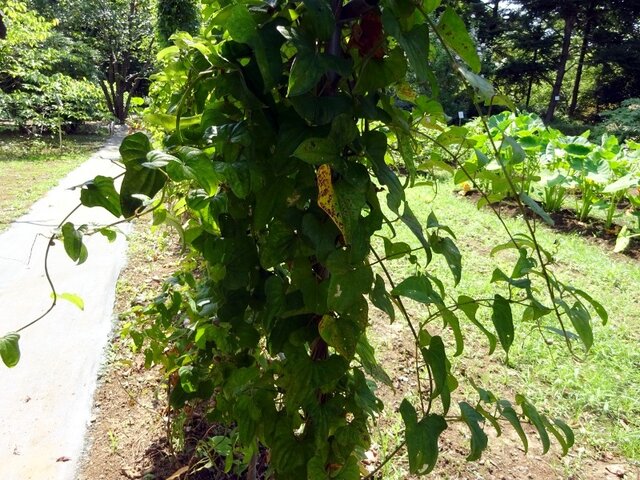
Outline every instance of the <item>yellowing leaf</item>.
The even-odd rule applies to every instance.
[[[319,207],[330,217],[345,238],[345,242],[348,243],[343,216],[339,210],[336,196],[331,177],[332,177],[331,168],[328,164],[322,164],[316,171],[318,190],[318,198],[317,202]]]

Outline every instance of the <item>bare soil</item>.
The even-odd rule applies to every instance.
[[[159,292],[162,279],[173,272],[180,257],[180,249],[174,240],[163,248],[157,247],[152,236],[144,236],[138,228],[138,237],[129,258],[129,264],[121,276],[116,306],[121,318],[114,332],[112,354],[95,397],[94,416],[90,430],[86,454],[77,477],[79,480],[158,479],[182,480],[189,479],[234,479],[239,477],[223,474],[222,467],[189,475],[190,466],[194,465],[193,449],[199,438],[221,433],[194,414],[188,428],[185,453],[174,453],[167,439],[167,410],[163,378],[159,369],[145,370],[143,356],[131,352],[129,341],[118,336],[120,325],[127,320],[132,304],[145,304]],[[469,452],[469,434],[462,425],[451,422],[453,426],[441,438],[438,465],[430,478],[463,479],[565,479],[569,480],[588,479],[640,479],[640,470],[611,453],[588,451],[578,445],[563,459],[556,443],[544,456],[532,426],[527,431],[530,441],[529,453],[525,454],[519,439],[508,426],[498,438],[490,426],[485,429],[490,438],[489,447],[480,461],[469,463],[465,459]],[[369,338],[376,347],[377,356],[393,380],[394,389],[382,388],[377,392],[387,406],[376,427],[382,434],[374,436],[374,445],[367,455],[369,471],[373,470],[401,440],[402,427],[397,410],[403,398],[415,389],[414,346],[407,327],[399,320],[392,324],[372,306]],[[496,358],[488,363],[483,355],[471,355],[464,363],[464,375],[477,379],[482,371],[504,372],[504,368]],[[401,459],[374,478],[416,478],[406,474],[408,466]],[[467,351],[483,351],[484,347],[469,345]],[[509,385],[504,385],[504,392],[510,392]]]
[[[544,455],[533,425],[523,425],[529,440],[529,450],[526,454],[515,431],[507,425],[502,429],[502,435],[498,437],[490,424],[484,428],[489,438],[489,445],[481,460],[467,463],[470,437],[467,428],[461,424],[450,421],[451,428],[444,433],[440,440],[440,454],[436,468],[431,474],[431,478],[464,479],[497,479],[501,480],[522,479],[564,479],[568,480],[591,479],[637,479],[640,475],[640,469],[613,453],[589,451],[579,445],[574,446],[566,457],[562,457],[560,447],[553,441],[550,451]],[[393,324],[376,310],[371,309],[373,325],[369,335],[376,346],[376,356],[394,381],[395,391],[384,387],[377,391],[388,413],[380,419],[380,430],[389,430],[398,420],[388,414],[397,411],[404,397],[416,391],[414,342],[400,318]],[[478,381],[483,371],[490,370],[496,377],[505,375],[505,368],[495,354],[489,361],[484,355],[470,354],[464,360],[461,375]],[[505,383],[499,393],[506,398],[513,397],[516,393]],[[469,344],[464,347],[467,351],[484,352],[485,346]],[[451,412],[455,411],[455,402],[465,400],[472,404],[475,397],[463,398],[453,396]],[[418,477],[407,475],[399,478],[413,479]]]
[[[117,479],[167,479],[175,472],[173,459],[167,438],[167,405],[162,374],[157,368],[149,370],[145,368],[143,355],[132,352],[129,339],[120,337],[119,333],[124,322],[128,321],[130,308],[136,304],[142,304],[154,298],[160,291],[162,281],[174,271],[180,258],[180,249],[174,239],[161,248],[154,235],[143,233],[148,227],[138,224],[134,228],[128,262],[119,279],[115,308],[119,316],[113,332],[112,349],[95,395],[92,421],[87,438],[87,448],[77,476],[78,480]]]
[[[563,209],[549,214],[554,222],[553,226],[547,226],[558,232],[572,234],[576,234],[599,246],[607,251],[612,252],[615,246],[617,237],[621,227],[615,224],[610,228],[606,228],[604,222],[600,220],[592,218],[585,222],[581,221],[576,217],[575,212],[568,209]],[[494,205],[500,213],[515,217],[521,215],[520,210],[514,200],[504,200]],[[631,259],[640,261],[640,238],[632,238],[629,245],[625,251],[617,255],[625,256]],[[472,201],[477,202],[481,196],[479,192],[472,190],[465,193],[464,197]],[[531,210],[527,209],[527,218],[536,219],[540,219]],[[490,208],[486,206],[482,208]]]

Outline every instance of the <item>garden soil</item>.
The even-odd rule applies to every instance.
[[[132,353],[129,339],[121,337],[114,331],[111,355],[95,397],[94,418],[88,434],[89,443],[78,476],[78,480],[202,480],[232,480],[246,477],[224,473],[224,461],[220,461],[211,468],[198,471],[198,458],[192,454],[200,438],[224,433],[195,414],[188,423],[184,440],[185,450],[176,452],[167,439],[170,429],[163,375],[158,369],[145,370],[143,355]],[[578,445],[563,459],[556,444],[547,455],[543,456],[533,427],[526,429],[531,442],[529,453],[525,454],[517,434],[507,427],[499,438],[487,428],[490,438],[489,447],[479,462],[465,462],[469,451],[468,431],[460,426],[446,431],[440,442],[441,453],[436,469],[428,478],[470,480],[490,479],[509,480],[591,479],[606,480],[624,479],[637,480],[640,470],[615,454],[589,451]],[[375,343],[378,357],[393,380],[394,389],[382,388],[377,392],[387,406],[374,431],[373,443],[365,462],[368,469],[373,470],[390,450],[400,442],[402,428],[394,418],[401,401],[414,387],[414,346],[408,330],[399,320],[392,324],[372,307],[370,339]],[[158,248],[155,238],[137,229],[129,256],[129,261],[121,276],[116,301],[116,310],[121,313],[121,325],[135,318],[135,308],[143,308],[160,293],[162,280],[170,275],[178,265],[180,254],[178,242],[167,241],[165,248]],[[466,363],[466,374],[474,378],[482,369],[500,370],[496,359],[487,364],[482,354]],[[406,475],[409,466],[399,458],[397,464],[374,478],[380,480],[387,478],[412,480],[416,477]],[[468,348],[482,351],[480,344]]]

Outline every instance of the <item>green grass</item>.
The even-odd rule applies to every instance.
[[[560,280],[589,292],[605,306],[609,313],[609,322],[605,325],[594,319],[594,346],[582,362],[569,355],[563,338],[550,332],[544,334],[552,344],[547,344],[533,325],[522,323],[515,311],[516,339],[510,353],[510,366],[504,366],[504,352],[496,352],[490,364],[486,362],[487,341],[472,325],[465,327],[465,352],[453,362],[458,369],[462,368],[482,386],[508,398],[513,398],[514,393],[523,393],[546,414],[564,419],[574,427],[577,444],[592,451],[607,451],[634,461],[640,460],[640,324],[640,264],[616,254],[575,235],[560,234],[540,225],[537,230],[538,239],[547,249],[553,249],[555,241],[559,246],[553,271]],[[504,288],[490,283],[491,274],[497,265],[510,273],[515,256],[502,252],[491,258],[490,253],[493,246],[509,240],[498,219],[489,209],[477,210],[474,204],[452,192],[454,186],[448,182],[440,182],[436,196],[432,187],[419,187],[408,191],[407,195],[414,211],[424,226],[429,212],[434,211],[440,223],[450,226],[458,237],[457,244],[463,255],[463,279],[455,289],[448,269],[441,256],[436,256],[427,270],[440,278],[458,294],[465,294],[475,297],[490,297],[496,292],[505,294]],[[415,267],[402,260],[389,262],[395,278],[399,280],[412,273]],[[505,218],[506,225],[514,232],[525,232],[524,222],[518,218]],[[417,242],[406,229],[398,229],[398,239],[417,247]],[[412,304],[413,314],[425,316],[424,310]],[[573,342],[576,353],[585,356],[581,345]],[[461,392],[469,398],[476,398],[469,389]],[[569,461],[581,463],[580,455]],[[580,463],[569,468],[582,470]]]
[[[81,163],[102,146],[106,137],[97,135],[86,136],[64,136],[62,149],[56,141],[22,137],[14,134],[1,134],[0,139],[0,231],[5,230],[10,223],[28,210],[32,203],[57,184],[60,179]]]

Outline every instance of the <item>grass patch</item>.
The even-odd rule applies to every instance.
[[[539,240],[549,251],[559,245],[553,270],[558,278],[590,293],[606,307],[610,314],[607,326],[594,319],[595,344],[584,361],[579,361],[569,355],[563,337],[546,332],[547,343],[534,325],[523,323],[515,310],[516,338],[510,353],[510,367],[504,364],[504,353],[496,353],[488,364],[486,357],[488,346],[485,338],[473,327],[465,328],[465,352],[452,362],[481,386],[512,399],[515,392],[523,393],[547,415],[566,419],[574,428],[578,447],[585,447],[593,453],[606,452],[635,461],[640,460],[640,352],[637,347],[640,340],[640,263],[609,252],[576,235],[560,234],[540,225],[537,231]],[[407,191],[409,201],[423,226],[432,209],[437,215],[439,222],[452,228],[458,237],[457,244],[463,256],[463,277],[459,286],[454,289],[451,275],[442,257],[436,255],[428,271],[444,280],[451,294],[465,294],[475,297],[491,297],[498,287],[490,282],[491,274],[497,265],[507,272],[511,271],[514,258],[505,253],[490,257],[491,247],[509,240],[499,221],[488,209],[477,210],[474,204],[456,195],[451,182],[439,182],[437,190],[428,186]],[[390,266],[397,280],[411,274],[415,267],[404,261],[391,261]],[[524,232],[525,226],[521,219],[505,217],[504,221],[513,232]],[[417,242],[407,230],[398,227],[398,240],[417,247]],[[579,455],[567,461],[577,463],[564,467],[579,471],[585,468]],[[423,308],[413,304],[412,310],[418,320],[427,316]],[[476,398],[476,393],[470,391],[461,393],[469,398]],[[577,353],[584,353],[579,343],[573,342]],[[432,328],[442,328],[439,321]]]
[[[10,134],[1,134],[0,139],[0,231],[6,229],[11,222],[26,212],[32,203],[57,184],[60,179],[84,161],[94,152],[102,146],[106,137],[99,135],[76,135],[64,137],[62,149],[56,141],[39,138],[28,138]]]

